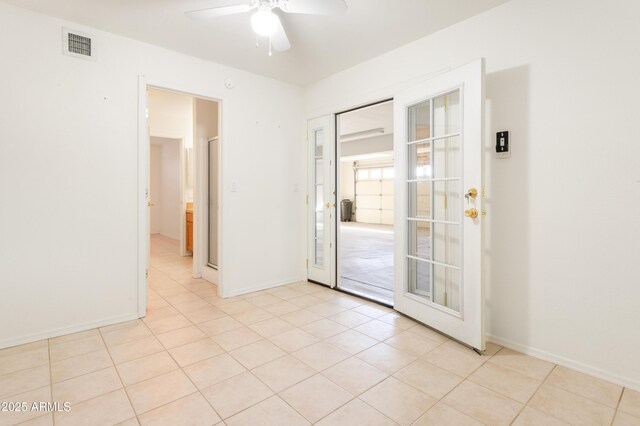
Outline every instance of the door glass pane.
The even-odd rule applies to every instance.
[[[438,265],[433,265],[433,280],[434,288],[433,301],[438,304],[460,313],[460,305],[461,295],[460,291],[461,287],[461,275],[459,270],[453,269]]]
[[[430,240],[431,236],[431,222],[413,221],[409,221],[409,255],[425,259],[431,259],[431,253]]]
[[[462,159],[461,152],[461,138],[458,136],[435,140],[433,143],[433,149],[431,154],[431,158],[433,169],[433,179],[454,178],[460,178],[461,176]]]
[[[408,108],[409,126],[409,141],[413,141],[426,139],[430,137],[430,100],[426,101]]]
[[[461,267],[461,252],[460,229],[460,225],[450,225],[437,223],[433,223],[433,238],[432,255],[434,260],[441,263],[458,267]]]
[[[430,143],[421,143],[419,144],[413,144],[408,146],[409,156],[409,179],[431,179],[431,162]]]
[[[383,171],[383,178],[386,179],[393,179],[395,175],[394,171],[396,170],[393,168],[384,168]]]
[[[380,180],[382,177],[382,170],[377,168],[375,169],[371,169],[370,172],[370,179],[376,180]]]
[[[315,174],[316,184],[322,184],[323,182],[323,159],[320,158],[315,160]]]
[[[323,266],[324,262],[324,235],[323,231],[324,225],[324,187],[323,183],[324,171],[323,151],[324,135],[324,131],[321,129],[313,131],[315,159],[315,180],[314,184],[315,192],[314,196],[315,204],[315,208],[314,217],[315,221],[314,228],[314,265],[319,266]]]
[[[323,235],[324,221],[324,213],[321,211],[315,211],[315,231],[314,229],[315,236],[315,247],[314,264],[318,266],[322,266],[324,259],[323,254],[324,233]]]
[[[414,218],[431,218],[431,182],[409,182],[409,217]]]
[[[420,295],[430,299],[431,286],[430,283],[430,269],[431,265],[429,262],[412,259],[408,259],[409,263],[408,267],[409,279],[409,291],[414,294]]]
[[[434,128],[434,137],[439,137],[444,135],[448,135],[460,132],[460,94],[459,90],[457,90],[439,97],[434,98],[433,102],[434,114],[433,112]]]
[[[315,210],[318,212],[322,212],[323,208],[324,201],[323,192],[323,185],[316,185],[316,199]]]
[[[321,129],[319,129],[314,131],[315,153],[316,158],[323,158],[324,131]]]
[[[461,135],[449,136],[460,132],[460,93],[458,89],[408,108],[407,126],[409,130],[406,142],[408,155],[408,179],[419,182],[408,182],[408,217],[420,219],[425,221],[408,220],[408,255],[417,259],[407,258],[409,273],[409,291],[454,310],[460,310],[461,225],[462,197],[461,181],[462,175]],[[427,138],[440,138],[429,142],[412,143]],[[432,264],[432,261],[453,267]],[[437,222],[452,222],[447,224]]]

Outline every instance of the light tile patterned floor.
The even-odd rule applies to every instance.
[[[390,310],[310,283],[298,283],[227,300],[217,298],[215,285],[190,277],[190,259],[177,257],[175,241],[154,237],[153,241],[148,314],[146,318],[6,349],[0,351],[0,401],[69,401],[72,410],[53,414],[35,411],[19,413],[0,412],[0,425],[23,423],[34,425],[181,425],[299,425],[314,423],[322,425],[563,425],[640,425],[640,393],[491,344],[484,357]]]

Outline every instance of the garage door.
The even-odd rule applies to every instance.
[[[384,167],[356,167],[356,204],[355,209],[356,221],[361,223],[382,224],[393,225],[393,184],[394,170],[392,166]]]

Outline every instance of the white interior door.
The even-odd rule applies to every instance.
[[[394,300],[395,309],[479,350],[485,350],[482,315],[483,299],[482,243],[482,181],[484,77],[484,59],[472,63],[405,90],[394,98],[395,118],[394,146],[396,163],[395,236],[395,254],[396,266]]]
[[[333,252],[335,245],[332,241],[334,234],[332,227],[335,213],[335,194],[333,190],[335,186],[335,171],[333,161],[334,156],[335,138],[333,116],[329,115],[308,121],[308,133],[307,137],[308,149],[308,186],[307,199],[308,221],[308,251],[307,266],[309,279],[333,287],[335,283],[335,256]]]

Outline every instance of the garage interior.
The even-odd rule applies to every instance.
[[[393,232],[393,188],[394,170],[393,143],[393,101],[387,101],[338,115],[338,131],[340,143],[339,180],[337,199],[341,201],[338,232],[338,285],[341,289],[389,305],[393,305],[393,283],[394,279],[393,260],[394,237]]]

